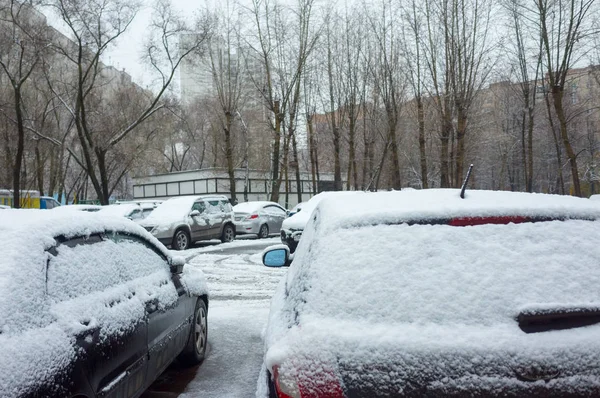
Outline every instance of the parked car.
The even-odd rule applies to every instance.
[[[138,205],[134,203],[129,203],[127,204],[115,204],[106,206],[102,206],[98,213],[104,216],[109,216],[124,217],[138,222],[143,219],[143,209]]]
[[[163,202],[163,200],[133,200],[131,201],[117,201],[116,204],[135,204],[139,205],[142,209],[142,219],[147,217],[155,208]]]
[[[100,205],[77,204],[71,204],[53,208],[53,211],[66,212],[73,212],[73,211],[77,212],[81,211],[82,212],[95,212],[100,211],[103,207]]]
[[[146,231],[128,220],[85,213],[42,212],[33,210],[4,210],[0,227],[4,240],[0,250],[0,397],[138,397],[176,357],[187,366],[201,363],[206,351],[208,298],[205,278],[200,270],[185,265],[185,260],[171,256],[168,250]]]
[[[233,207],[235,224],[236,224],[236,234],[257,234],[259,238],[266,238],[271,234],[279,234],[282,223],[286,217],[286,210],[278,204],[274,202],[262,201],[254,201],[237,204]]]
[[[141,221],[141,225],[165,245],[169,245],[176,250],[186,250],[196,241],[214,239],[219,239],[223,242],[230,242],[234,240],[236,231],[234,221],[232,207],[227,197],[222,195],[207,195],[203,196],[184,196],[172,198],[161,203],[148,217]]]
[[[468,191],[462,200],[458,190],[436,189],[404,192],[387,192],[325,198],[313,211],[286,276],[274,294],[265,335],[265,354],[259,396],[284,397],[580,397],[600,396],[600,255],[600,207],[585,199],[563,196],[508,192]],[[267,249],[263,261],[270,266],[284,266],[289,258],[286,248]]]
[[[350,195],[363,194],[363,192],[351,191],[344,191],[342,192],[323,192],[316,195],[302,205],[301,210],[287,218],[283,222],[281,228],[280,235],[282,243],[288,246],[292,254],[295,251],[305,226],[309,220],[312,212],[316,207],[320,201],[327,197],[339,195],[345,196]]]
[[[296,204],[292,209],[287,212],[287,216],[290,217],[299,212],[300,212],[306,203],[307,202],[301,202],[297,204]]]

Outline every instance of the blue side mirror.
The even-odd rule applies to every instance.
[[[278,249],[273,249],[265,252],[263,256],[263,265],[270,267],[282,267],[287,265],[288,259],[288,253],[286,249],[280,248],[276,248]]]

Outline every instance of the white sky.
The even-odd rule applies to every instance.
[[[140,53],[143,49],[147,27],[151,17],[151,6],[152,2],[149,0],[144,0],[145,8],[137,15],[129,29],[118,41],[115,47],[105,54],[103,61],[105,64],[113,66],[119,69],[125,69],[132,77],[134,81],[144,87],[148,86],[151,83],[149,75],[145,66],[140,60]],[[178,11],[192,22],[197,11],[206,7],[210,0],[170,0]]]

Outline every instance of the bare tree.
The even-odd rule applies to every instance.
[[[536,0],[534,12],[536,16],[535,22],[539,29],[539,34],[544,52],[544,65],[553,107],[556,114],[561,141],[570,165],[574,195],[578,196],[582,195],[577,159],[577,155],[573,147],[568,129],[568,122],[564,103],[565,87],[569,71],[582,55],[582,49],[595,31],[588,16],[594,11],[594,0],[564,0],[558,1]]]
[[[12,90],[9,107],[13,112],[4,115],[15,124],[17,135],[16,139],[17,143],[11,166],[12,172],[13,206],[17,208],[21,207],[21,176],[25,146],[27,105],[24,99],[24,93],[26,85],[33,75],[48,49],[48,32],[44,17],[32,7],[36,4],[32,1],[26,2],[11,0],[3,2],[0,6],[0,70],[4,75]]]
[[[194,34],[194,40],[179,43],[179,52],[175,48],[180,36],[191,31],[183,22],[181,17],[176,14],[167,0],[158,0],[155,4],[155,12],[151,25],[153,36],[147,48],[146,59],[159,77],[157,94],[148,95],[146,104],[138,109],[135,115],[127,118],[106,131],[107,115],[98,115],[98,108],[103,99],[98,90],[107,83],[104,75],[105,67],[100,60],[109,47],[127,30],[139,9],[140,3],[132,1],[116,0],[54,0],[49,4],[66,25],[73,39],[73,43],[57,43],[57,50],[76,70],[76,92],[70,97],[61,96],[61,100],[74,119],[82,157],[72,151],[71,155],[85,171],[101,203],[107,204],[113,191],[125,174],[123,170],[116,174],[110,172],[107,162],[118,144],[134,132],[145,122],[165,106],[161,100],[174,78],[177,69],[184,58],[197,51],[208,35],[207,30]],[[58,94],[57,87],[52,90]]]

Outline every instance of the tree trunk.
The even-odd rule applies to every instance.
[[[547,109],[550,128],[553,138],[555,147],[557,164],[557,170],[559,183],[560,193],[564,195],[565,193],[564,179],[562,169],[561,153],[558,138],[556,134],[555,125],[552,117],[551,106],[549,101],[548,94],[545,94],[546,109]]]
[[[560,133],[564,148],[571,167],[571,172],[574,192],[575,196],[582,196],[577,164],[577,158],[569,139],[567,127],[567,120],[563,106],[563,91],[562,87],[556,85],[552,88],[553,102],[556,114],[559,121]]]
[[[401,173],[399,161],[399,151],[396,133],[396,122],[394,122],[389,131],[390,137],[390,141],[392,160],[393,172],[392,187],[396,190],[401,190],[402,186],[401,179]]]
[[[459,106],[457,109],[457,118],[456,145],[456,172],[454,180],[454,188],[460,188],[464,177],[465,151],[465,140],[467,124],[467,116],[463,108]]]
[[[295,167],[296,187],[298,204],[302,202],[302,183],[300,175],[299,157],[298,156],[297,144],[295,134],[292,137],[292,147]]]
[[[17,131],[18,135],[17,144],[17,151],[15,157],[13,172],[13,208],[21,208],[21,198],[20,194],[21,188],[21,173],[24,151],[24,139],[25,137],[22,107],[21,86],[17,85],[13,85],[15,100],[15,109],[17,121]]]
[[[270,201],[277,202],[279,201],[280,179],[279,164],[280,150],[281,128],[281,124],[280,105],[279,101],[273,101],[273,110],[275,118],[275,127],[273,131],[273,136],[272,165],[272,176],[271,174],[272,188]]]
[[[533,159],[533,141],[534,119],[534,109],[531,107],[529,107],[528,136],[528,149],[527,147],[528,155],[528,166],[526,186],[527,192],[533,192],[533,168],[534,164]]]
[[[317,190],[316,167],[316,147],[314,137],[314,127],[312,121],[312,114],[307,114],[308,135],[309,143],[309,152],[311,167],[312,187],[312,191],[313,195],[317,195]]]
[[[233,204],[237,203],[237,198],[236,191],[234,162],[233,155],[233,149],[231,133],[231,127],[233,123],[233,115],[227,111],[226,115],[226,119],[224,128],[225,140],[225,151],[229,181],[231,197],[231,201]]]
[[[44,196],[44,166],[40,152],[39,147],[39,141],[35,147],[35,154],[36,172],[36,176],[38,191],[40,192],[40,196]]]
[[[417,116],[418,120],[419,140],[420,160],[421,176],[421,185],[423,189],[428,189],[428,173],[426,151],[425,129],[424,112],[424,107],[422,97],[417,96],[416,100],[417,106]]]
[[[358,188],[357,172],[356,153],[356,138],[356,121],[354,104],[351,104],[350,118],[349,123],[349,155],[347,177],[347,190],[356,189]]]

